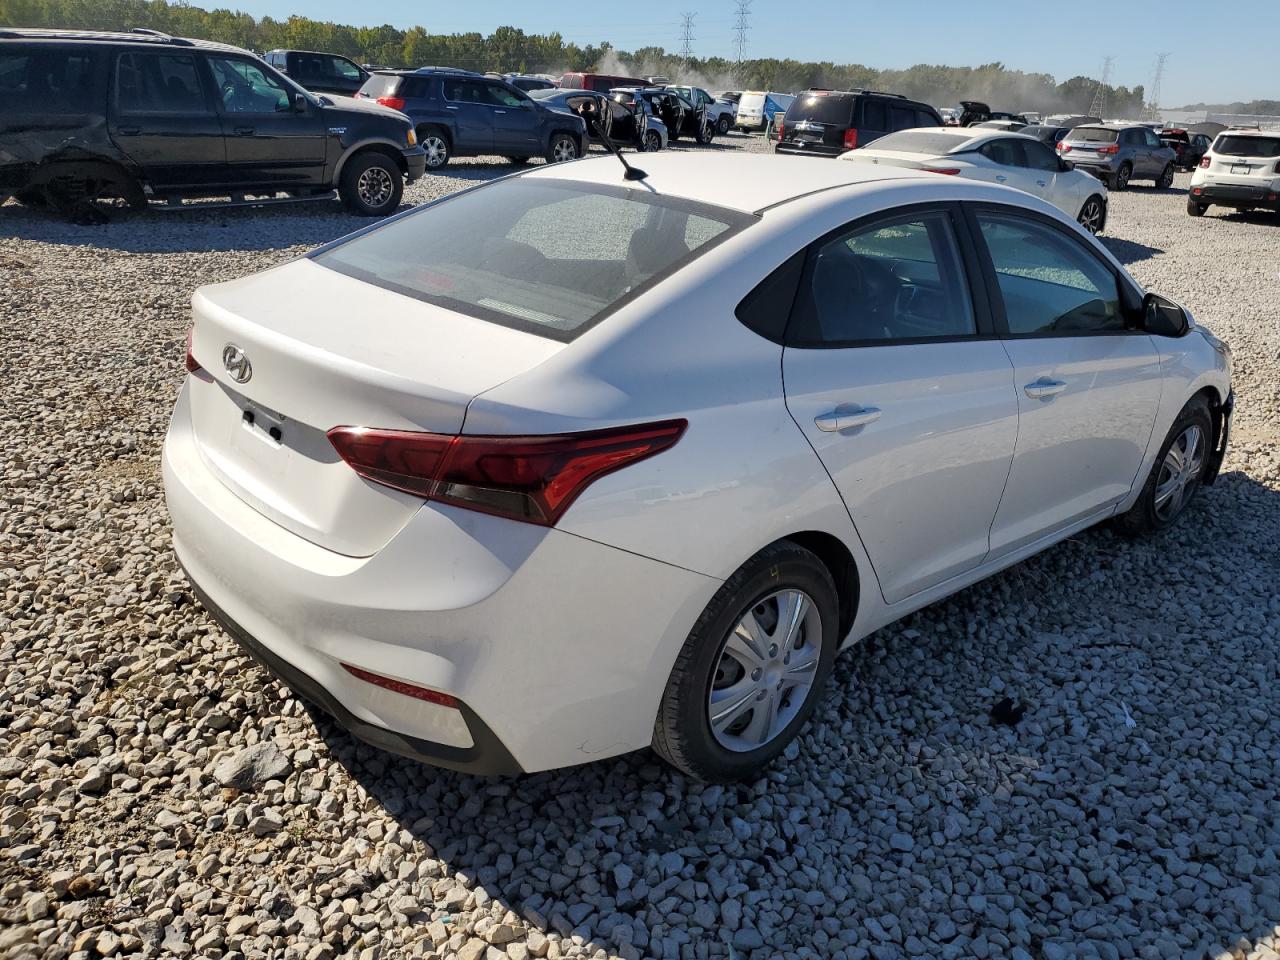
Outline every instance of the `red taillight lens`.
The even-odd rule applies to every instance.
[[[1211,163],[1211,158],[1207,156],[1201,158],[1199,165],[1202,168],[1208,168]],[[1278,164],[1278,169],[1280,169],[1280,164]]]
[[[1072,148],[1070,145],[1060,141],[1057,145],[1058,150],[1063,153],[1069,153]]]
[[[688,424],[683,419],[586,433],[533,437],[457,436],[337,426],[327,434],[342,459],[366,479],[428,499],[540,525],[553,526],[582,491],[596,479],[675,445]]]
[[[780,141],[785,138],[785,125],[783,122],[779,122],[777,126],[777,136]]]
[[[405,98],[385,96],[376,98],[375,102],[381,105],[389,107],[396,110],[403,110],[405,106],[406,102]]]
[[[388,690],[407,696],[448,707],[457,708],[458,700],[451,695],[370,672],[343,662],[342,668],[359,679]]]
[[[1119,150],[1119,144],[1113,144],[1108,146],[1098,148],[1097,153],[1112,155],[1118,154]]]
[[[188,329],[186,344],[185,367],[188,373],[195,373],[201,370],[201,366],[195,359],[192,350],[193,343],[194,325]]]
[[[921,169],[925,172],[931,172],[944,175],[957,175],[961,172],[959,168],[944,168],[922,167]]]
[[[858,145],[858,132],[856,128],[851,128],[845,131],[843,142],[844,148],[849,150],[856,149]]]

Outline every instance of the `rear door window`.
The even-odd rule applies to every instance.
[[[488,93],[488,84],[482,81],[466,78],[444,80],[443,85],[445,98],[451,101],[460,102],[477,103],[492,106],[493,102]]]
[[[148,52],[122,53],[117,60],[116,83],[116,107],[122,114],[211,114],[205,95],[200,71],[194,54]]]
[[[909,108],[894,105],[891,109],[891,116],[892,130],[895,131],[914,128],[916,126],[915,111]]]
[[[879,100],[871,99],[865,99],[862,103],[862,126],[872,130],[881,131],[889,131],[888,109],[885,103]]]
[[[1043,171],[1051,171],[1056,172],[1060,170],[1059,159],[1054,152],[1039,141],[1025,141],[1020,144],[1025,156],[1026,164],[1030,168]]]
[[[978,153],[995,163],[1005,166],[1016,167],[1026,166],[1025,156],[1022,143],[1011,138],[1004,138],[991,141],[979,148]]]

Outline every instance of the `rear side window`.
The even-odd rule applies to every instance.
[[[37,50],[24,51],[11,49],[0,52],[0,111],[37,110],[42,113],[87,112],[100,105],[94,81],[94,59],[90,53],[74,49],[41,48]]]
[[[444,95],[449,101],[479,103],[493,105],[488,93],[488,86],[485,82],[473,79],[463,78],[444,80],[443,85]]]
[[[894,106],[891,109],[891,122],[893,131],[897,131],[906,129],[910,129],[916,126],[916,114],[914,110],[906,107]]]
[[[121,53],[117,66],[116,104],[122,114],[177,114],[210,113],[205,97],[196,58],[191,55],[154,52]]]
[[[1070,132],[1069,139],[1080,142],[1113,143],[1117,142],[1119,132],[1112,129],[1093,127],[1076,127]]]
[[[1006,166],[1025,166],[1025,156],[1022,149],[1023,143],[1009,138],[1004,138],[991,141],[983,145],[978,151],[983,156],[995,163]]]
[[[977,217],[992,262],[1004,304],[1009,333],[1016,335],[1056,335],[1120,331],[1126,330],[1116,275],[1078,243],[1047,224],[1014,215],[978,212]]]
[[[938,211],[858,228],[822,243],[812,254],[802,282],[787,343],[798,346],[824,347],[886,343],[971,335],[976,333],[972,303],[950,217]]]
[[[380,97],[387,97],[394,96],[404,83],[405,79],[397,75],[373,74],[365,82],[359,92],[365,97],[376,99]]]
[[[521,178],[466,191],[313,255],[316,262],[330,269],[464,314],[558,340],[571,340],[653,283],[674,272],[755,220],[753,216],[724,208],[618,187]]]
[[[1267,158],[1280,157],[1280,137],[1243,136],[1224,134],[1219,137],[1212,148],[1214,153],[1229,156]]]
[[[835,96],[823,94],[809,94],[797,98],[786,111],[785,120],[787,124],[804,121],[828,124],[840,127],[851,126],[854,98],[846,96]]]

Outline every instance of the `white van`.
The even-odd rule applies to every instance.
[[[769,120],[777,113],[784,113],[796,98],[792,95],[767,91],[744,91],[739,101],[735,125],[738,129],[757,130],[764,128]]]

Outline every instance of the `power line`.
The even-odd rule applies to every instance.
[[[1115,57],[1107,54],[1103,59],[1102,77],[1098,84],[1089,112],[1091,116],[1103,118],[1106,104],[1106,94],[1111,75],[1112,67]]]
[[[742,67],[745,57],[748,39],[750,9],[753,0],[736,0],[735,22],[734,29],[735,69],[740,81],[742,77]]]
[[[1154,77],[1145,113],[1145,119],[1154,120],[1160,120],[1159,107],[1161,96],[1161,86],[1166,62],[1171,54],[1168,53],[1159,53],[1157,59]]]
[[[693,44],[694,38],[693,33],[694,19],[697,13],[691,12],[682,13],[682,34],[681,59],[687,65],[693,56]]]

